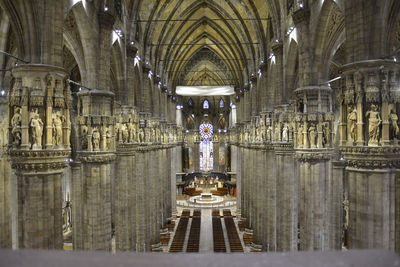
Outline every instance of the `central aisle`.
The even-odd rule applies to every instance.
[[[202,209],[201,225],[200,232],[200,241],[199,252],[202,253],[213,253],[213,235],[211,209]]]

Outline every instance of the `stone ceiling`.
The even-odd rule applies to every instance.
[[[242,85],[247,82],[245,77],[248,73],[256,70],[260,59],[266,58],[263,54],[268,35],[266,31],[269,20],[269,11],[267,1],[263,0],[142,0],[138,7],[138,15],[137,22],[140,26],[146,50],[146,54],[151,60],[155,72],[163,76],[174,88],[178,85]]]

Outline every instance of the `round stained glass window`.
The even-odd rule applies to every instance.
[[[211,124],[207,123],[202,123],[199,128],[200,132],[201,138],[205,140],[211,139],[213,132],[213,126]]]

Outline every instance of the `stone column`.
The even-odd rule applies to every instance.
[[[331,236],[329,247],[337,250],[341,250],[342,246],[342,236],[344,217],[343,211],[344,191],[344,183],[345,167],[342,161],[332,161],[333,169],[333,173],[329,176],[329,180],[328,184],[330,188],[328,198],[332,201],[328,201],[328,216],[330,217],[328,220],[329,226],[328,230]]]
[[[220,171],[219,166],[219,147],[220,143],[218,138],[218,141],[213,141],[213,171],[218,172]]]
[[[136,67],[134,63],[137,52],[138,49],[134,46],[133,45],[129,45],[126,49],[127,58],[126,63],[127,61],[126,67],[127,65],[126,87],[126,95],[124,95],[120,96],[119,100],[123,102],[121,103],[125,105],[133,106],[137,105],[138,99],[134,98],[137,94],[137,91],[136,93],[134,89],[138,87],[134,85],[140,82],[136,80],[135,69]]]
[[[168,189],[170,193],[170,205],[168,205],[167,210],[167,218],[171,217],[173,215],[172,214],[176,213],[176,196],[177,192],[176,183],[176,169],[174,166],[177,158],[175,153],[174,152],[175,148],[168,147],[165,152],[167,165],[166,166],[166,171],[168,178],[169,183],[168,184]]]
[[[143,74],[143,84],[142,88],[140,105],[140,110],[142,113],[151,114],[153,110],[152,95],[152,79],[149,73],[151,71],[151,67],[148,65],[143,65],[142,69],[143,71],[142,76]]]
[[[283,87],[283,44],[281,43],[274,43],[272,46],[272,51],[274,52],[275,60],[275,73],[274,78],[275,84],[274,97],[274,104],[277,105],[281,104],[282,102],[287,103],[286,100],[286,88]]]
[[[264,250],[269,251],[277,251],[277,225],[281,223],[280,221],[277,221],[277,211],[282,207],[278,207],[277,194],[277,178],[278,180],[276,169],[276,159],[274,151],[271,147],[267,147],[265,154],[264,160],[265,164],[264,166],[265,172],[265,185],[263,194],[264,198],[263,215],[264,238],[262,243]]]
[[[11,215],[12,217],[11,208],[11,166],[8,157],[6,153],[6,149],[8,142],[8,126],[7,105],[0,103],[1,107],[0,132],[0,248],[12,248],[12,226]]]
[[[292,144],[276,144],[274,147],[276,155],[276,177],[277,183],[276,188],[276,216],[277,220],[276,227],[277,225],[276,233],[277,251],[297,251],[297,223],[298,209],[297,205],[298,201],[298,182],[296,178],[296,166],[294,160]]]
[[[196,141],[195,141],[193,145],[193,160],[194,172],[198,172],[200,169],[200,155],[199,146],[200,142]]]
[[[331,238],[333,234],[331,230],[331,215],[329,212],[329,207],[333,200],[330,194],[331,186],[328,182],[332,180],[331,162],[329,161],[330,155],[326,154],[325,158],[318,158],[311,155],[302,154],[302,158],[298,164],[299,194],[299,231],[300,235],[299,244],[299,250],[323,250],[337,248],[332,246]]]
[[[138,148],[136,155],[136,202],[135,200],[136,206],[136,233],[137,231],[136,238],[136,252],[144,252],[146,248],[146,230],[149,226],[146,223],[146,207],[145,202],[146,200],[144,196],[148,189],[145,186],[145,167],[146,169],[145,160],[145,150],[142,146]]]
[[[70,144],[63,139],[63,126],[70,124],[69,111],[71,104],[71,98],[68,84],[65,81],[67,73],[61,68],[48,65],[31,65],[27,64],[12,68],[12,73],[15,79],[14,86],[10,91],[9,102],[9,114],[10,118],[9,139],[10,148],[9,153],[18,184],[18,243],[20,248],[62,249],[62,198],[61,179],[63,170],[70,155]],[[57,116],[57,127],[53,126],[52,122]]]
[[[115,225],[116,251],[136,251],[136,197],[137,193],[136,176],[136,164],[135,149],[136,145],[130,144],[128,145],[120,145],[117,150],[118,158],[117,156],[115,171],[116,169],[116,177],[118,177],[114,182],[114,193],[115,209],[114,213],[115,219]]]

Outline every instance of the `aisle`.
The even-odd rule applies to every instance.
[[[213,253],[213,237],[212,222],[211,209],[202,209],[201,225],[200,232],[200,243],[199,252],[202,253]]]

